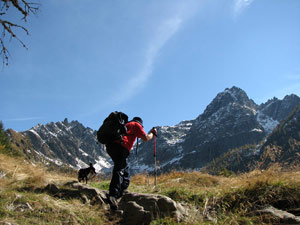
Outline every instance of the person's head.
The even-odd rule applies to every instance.
[[[143,120],[139,117],[135,117],[131,120],[137,122],[143,127]]]

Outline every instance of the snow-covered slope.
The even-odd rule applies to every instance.
[[[88,167],[89,163],[93,163],[98,172],[104,168],[110,168],[111,166],[110,160],[103,145],[97,143],[95,132],[94,130],[85,127],[77,121],[72,121],[70,124],[66,118],[63,122],[52,123],[52,122],[45,125],[40,124],[22,133],[31,140],[33,149],[28,149],[31,151],[35,151],[49,161],[55,162],[59,166],[63,164],[66,164],[73,168],[78,169],[84,167]]]

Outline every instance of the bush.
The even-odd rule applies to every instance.
[[[11,148],[10,147],[9,140],[6,134],[5,133],[2,121],[0,121],[0,146],[3,146],[7,149]]]

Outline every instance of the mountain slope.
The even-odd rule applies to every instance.
[[[236,172],[249,172],[249,171],[257,168],[262,169],[266,169],[276,164],[285,169],[289,169],[298,168],[300,163],[300,106],[297,106],[289,116],[279,124],[267,138],[265,141],[257,145],[247,145],[234,149],[233,149],[219,157],[205,167],[204,171],[214,174],[218,174],[225,170]]]
[[[156,139],[157,157],[157,165],[161,172],[173,170],[199,170],[212,162],[217,162],[219,158],[225,156],[234,159],[230,153],[236,154],[243,162],[242,168],[246,169],[244,164],[250,160],[255,160],[261,149],[260,147],[278,124],[291,113],[294,108],[300,104],[300,98],[295,95],[288,95],[282,100],[274,98],[262,104],[258,105],[247,96],[246,92],[235,86],[219,93],[199,116],[193,120],[187,120],[173,126],[158,126],[158,135]],[[19,146],[27,157],[36,160],[61,166],[62,165],[76,169],[87,166],[90,162],[96,165],[97,170],[107,171],[112,165],[103,145],[97,144],[96,131],[85,127],[77,121],[68,122],[67,118],[63,122],[49,123],[45,125],[40,124],[25,132],[16,132],[8,131],[14,146]],[[133,173],[142,172],[149,172],[154,170],[153,141],[146,143],[140,141],[139,148],[137,156],[132,150],[129,161]],[[239,170],[239,163],[234,163],[234,170]],[[231,160],[223,160],[229,162]]]
[[[245,145],[245,144],[258,142],[265,137],[265,132],[263,128],[256,119],[256,112],[257,106],[253,101],[249,99],[245,92],[237,87],[230,88],[232,89],[227,89],[223,92],[218,94],[216,98],[208,105],[203,114],[200,115],[194,122],[184,143],[184,147],[185,151],[191,153],[183,158],[182,165],[191,167],[192,168],[202,168],[207,162],[211,161],[230,149]]]
[[[9,135],[14,143],[23,147],[23,152],[29,157],[42,161],[45,163],[54,163],[59,166],[66,165],[72,167],[70,168],[78,169],[82,167],[87,167],[89,163],[97,164],[94,166],[98,171],[106,168],[110,168],[109,157],[107,154],[103,145],[97,143],[95,131],[85,127],[77,121],[73,121],[69,123],[67,119],[62,122],[53,123],[52,122],[45,125],[39,124],[26,132],[20,132],[18,140],[14,134],[13,136],[13,131],[8,131]]]
[[[157,139],[157,156],[162,171],[166,171],[174,169],[194,169],[198,170],[222,156],[232,151],[239,152],[239,155],[242,160],[248,155],[253,161],[258,153],[257,145],[263,142],[284,117],[290,114],[295,107],[300,104],[300,98],[295,95],[290,95],[281,100],[274,98],[263,104],[257,105],[253,100],[249,99],[246,93],[241,88],[233,87],[220,92],[207,107],[204,112],[195,119],[188,121],[189,127],[182,130],[181,123],[172,127],[159,127],[158,130],[159,137]],[[153,170],[153,142],[140,145],[138,160],[134,158],[130,160],[136,172],[145,170],[149,171]],[[178,133],[185,131],[181,136],[179,144],[173,132]],[[237,169],[242,164],[235,164]],[[244,164],[250,160],[246,158]],[[163,157],[166,153],[169,157]],[[252,146],[250,149],[247,145]],[[176,143],[175,145],[169,143]]]
[[[285,120],[280,123],[269,137],[265,143],[262,147],[261,153],[259,161],[260,161],[260,167],[264,169],[275,163],[280,164],[283,168],[299,167],[300,161],[300,107],[298,106]]]

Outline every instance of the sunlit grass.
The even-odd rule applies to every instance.
[[[300,203],[300,171],[283,171],[275,166],[265,171],[256,170],[249,173],[229,176],[214,176],[200,172],[191,172],[175,171],[157,176],[157,185],[154,185],[155,177],[147,174],[138,174],[132,177],[129,191],[141,193],[162,194],[194,209],[190,214],[188,219],[183,224],[189,225],[200,224],[264,224],[264,219],[252,213],[268,204],[278,208],[280,204],[285,204],[289,207],[299,207]],[[0,221],[21,224],[115,224],[106,220],[104,209],[99,206],[92,206],[75,199],[67,200],[62,200],[43,193],[35,193],[34,189],[45,186],[50,183],[65,183],[72,180],[76,180],[76,174],[72,175],[47,171],[43,166],[34,165],[25,161],[21,158],[13,158],[6,155],[0,154],[0,201]],[[108,190],[110,182],[109,178],[95,178],[90,181],[88,185],[104,190]],[[151,224],[179,224],[169,218],[154,220]],[[209,221],[203,217],[206,210],[211,212],[215,222]],[[272,217],[269,223],[275,222]]]
[[[88,204],[84,204],[78,200],[63,200],[56,198],[44,193],[37,193],[33,191],[37,188],[43,187],[50,183],[64,183],[74,179],[75,178],[64,174],[50,173],[41,167],[35,166],[19,158],[12,158],[6,155],[0,154],[0,169],[2,176],[0,179],[0,221],[9,223],[26,225],[33,224],[57,225],[64,224],[108,224],[105,219],[104,212],[100,206],[92,206]]]

